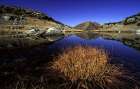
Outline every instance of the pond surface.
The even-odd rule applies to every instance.
[[[69,35],[60,40],[55,42],[51,45],[49,46],[47,50],[51,50],[49,52],[53,53],[54,51],[57,52],[66,48],[72,47],[76,45],[83,45],[95,47],[105,49],[109,54],[112,60],[110,61],[113,63],[117,63],[126,68],[130,68],[128,69],[134,72],[140,72],[140,52],[139,48],[140,46],[139,41],[140,43],[139,37],[134,34],[122,34],[119,36],[117,35],[113,37],[112,34],[110,37],[109,35],[97,34],[86,33],[83,33],[79,34]],[[135,46],[133,48],[133,45],[137,45],[137,49]]]
[[[136,78],[136,80],[140,81],[140,35],[137,35],[133,33],[122,34],[112,33],[80,33],[74,34],[76,33],[72,34],[65,34],[65,36],[59,37],[49,37],[48,39],[54,41],[51,43],[47,43],[32,47],[28,48],[21,48],[17,49],[15,48],[9,49],[11,48],[5,49],[0,49],[0,81],[1,85],[5,84],[5,81],[8,85],[9,84],[14,81],[15,82],[17,78],[17,76],[23,76],[19,78],[24,78],[26,77],[34,81],[34,78],[37,78],[37,81],[42,75],[46,75],[46,69],[48,65],[48,63],[52,62],[53,58],[60,54],[67,48],[72,47],[77,45],[90,46],[104,49],[109,55],[111,59],[111,63],[118,65],[125,69],[129,71],[129,74]]]
[[[0,70],[1,72],[10,71],[8,70],[13,71],[14,67],[20,70],[31,68],[31,71],[36,71],[36,68],[41,67],[47,63],[51,61],[55,57],[59,54],[60,54],[67,48],[72,47],[77,45],[90,46],[104,49],[109,55],[111,59],[111,63],[118,64],[124,68],[128,69],[129,70],[133,73],[138,76],[140,76],[140,35],[136,35],[135,33],[120,33],[122,34],[114,33],[78,33],[76,34],[66,34],[65,37],[52,37],[48,39],[53,40],[58,40],[49,44],[45,44],[39,45],[35,47],[23,49],[12,49],[0,50]],[[26,74],[26,69],[25,72]],[[12,68],[13,66],[13,70]]]

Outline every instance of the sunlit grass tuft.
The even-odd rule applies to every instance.
[[[77,46],[76,47],[68,49],[62,54],[58,56],[52,64],[51,67],[51,69],[56,71],[60,73],[58,74],[63,74],[66,79],[65,80],[71,81],[71,83],[70,85],[66,83],[66,84],[70,86],[65,87],[67,86],[64,84],[65,88],[66,89],[68,88],[72,89],[72,86],[76,87],[74,88],[77,89],[95,89],[93,88],[100,89],[124,89],[124,87],[127,88],[131,89],[132,85],[131,87],[129,84],[131,81],[131,77],[125,75],[125,72],[121,70],[121,68],[109,63],[109,59],[108,55],[104,50],[91,47],[87,47]]]
[[[110,56],[107,55],[109,54],[102,49],[84,46],[77,46],[72,48],[66,49],[64,49],[64,52],[59,54],[58,56],[53,56],[54,60],[48,63],[47,61],[47,63],[43,60],[38,60],[38,57],[36,60],[24,61],[18,63],[20,64],[10,65],[6,65],[9,67],[3,67],[3,71],[8,69],[10,68],[14,69],[12,70],[14,71],[5,73],[1,72],[2,77],[1,78],[0,85],[0,89],[140,89],[138,84],[139,82],[135,80],[135,77],[132,77],[132,74],[117,65],[111,64],[110,63]]]
[[[108,56],[107,55],[103,50],[99,50],[95,48],[87,47],[83,47],[77,46],[79,47],[74,47],[73,49],[69,49],[61,55],[57,57],[59,58],[55,60],[58,60],[56,61],[55,61],[52,67],[53,68],[60,71],[61,72],[63,72],[69,79],[73,80],[82,79],[86,79],[90,78],[94,75],[95,75],[100,72],[100,70],[104,68],[106,65],[108,60]]]

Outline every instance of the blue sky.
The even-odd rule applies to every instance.
[[[82,22],[89,21],[97,22],[103,24],[103,23],[110,22],[119,21],[126,17],[137,13],[140,12],[140,0],[0,0],[0,4],[10,5],[14,5],[27,8],[31,8],[37,10],[38,10],[47,14],[57,20],[65,24],[72,26],[74,26]]]

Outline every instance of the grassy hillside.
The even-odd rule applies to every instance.
[[[58,34],[63,34],[63,31],[61,30],[70,29],[70,27],[60,22],[55,20],[47,15],[38,11],[33,10],[29,9],[25,9],[17,7],[11,6],[0,6],[0,40],[0,47],[4,48],[11,47],[22,47],[24,46],[20,46],[23,45],[25,46],[23,47],[37,45],[45,42],[49,43],[49,40],[46,36],[48,35],[47,30],[51,28],[52,29],[57,30]],[[22,44],[19,44],[20,43]],[[31,43],[33,44],[30,44]],[[29,44],[31,45],[28,45]]]
[[[117,22],[106,23],[103,25],[103,29],[106,30],[133,30],[134,31],[139,29],[140,27],[140,13],[124,18],[124,20]]]
[[[60,22],[55,20],[51,17],[50,17],[47,15],[38,11],[33,10],[29,9],[24,9],[19,7],[11,6],[6,6],[2,5],[1,7],[0,5],[0,13],[3,14],[7,13],[12,14],[19,16],[23,15],[21,16],[34,17],[40,19],[51,21],[56,23],[64,25],[65,24],[63,24]]]
[[[0,24],[1,30],[14,29],[19,29],[20,31],[23,30],[28,30],[33,27],[34,27],[45,30],[46,29],[51,28],[49,27],[54,27],[58,29],[62,29],[61,30],[70,28],[69,26],[65,25],[62,23],[58,21],[57,21],[51,17],[45,14],[38,11],[33,10],[29,9],[25,9],[17,7],[11,6],[0,6]]]
[[[89,30],[94,30],[99,28],[101,26],[97,23],[93,22],[88,21],[90,22],[84,22],[74,27],[76,29]]]

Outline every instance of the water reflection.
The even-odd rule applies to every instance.
[[[121,34],[120,38],[118,38],[112,35],[111,36],[103,34],[83,33],[80,34],[78,34],[64,37],[64,39],[60,40],[55,42],[54,44],[50,45],[48,50],[51,50],[51,52],[55,51],[58,52],[62,49],[69,48],[67,47],[72,47],[76,45],[85,45],[101,48],[105,49],[110,55],[112,59],[111,63],[118,63],[125,67],[126,67],[133,71],[140,71],[140,51],[137,50],[126,45],[124,45],[123,40],[125,43],[126,41],[127,40],[124,41],[124,37],[125,39],[127,38],[128,34],[127,35],[126,37],[126,34],[125,35]],[[137,38],[134,34],[134,38],[132,36],[132,33],[130,38],[132,39],[132,38],[134,39]],[[136,42],[132,42],[132,44],[134,43]],[[129,40],[129,37],[128,38]],[[136,41],[137,43],[137,40]],[[131,44],[131,41],[130,42]],[[139,45],[140,47],[140,44]]]
[[[115,40],[119,41],[128,46],[136,49],[136,50],[140,50],[140,35],[133,33],[125,33],[117,34],[113,33],[115,34],[110,34],[106,33],[105,35],[102,34],[104,38],[109,39]]]

